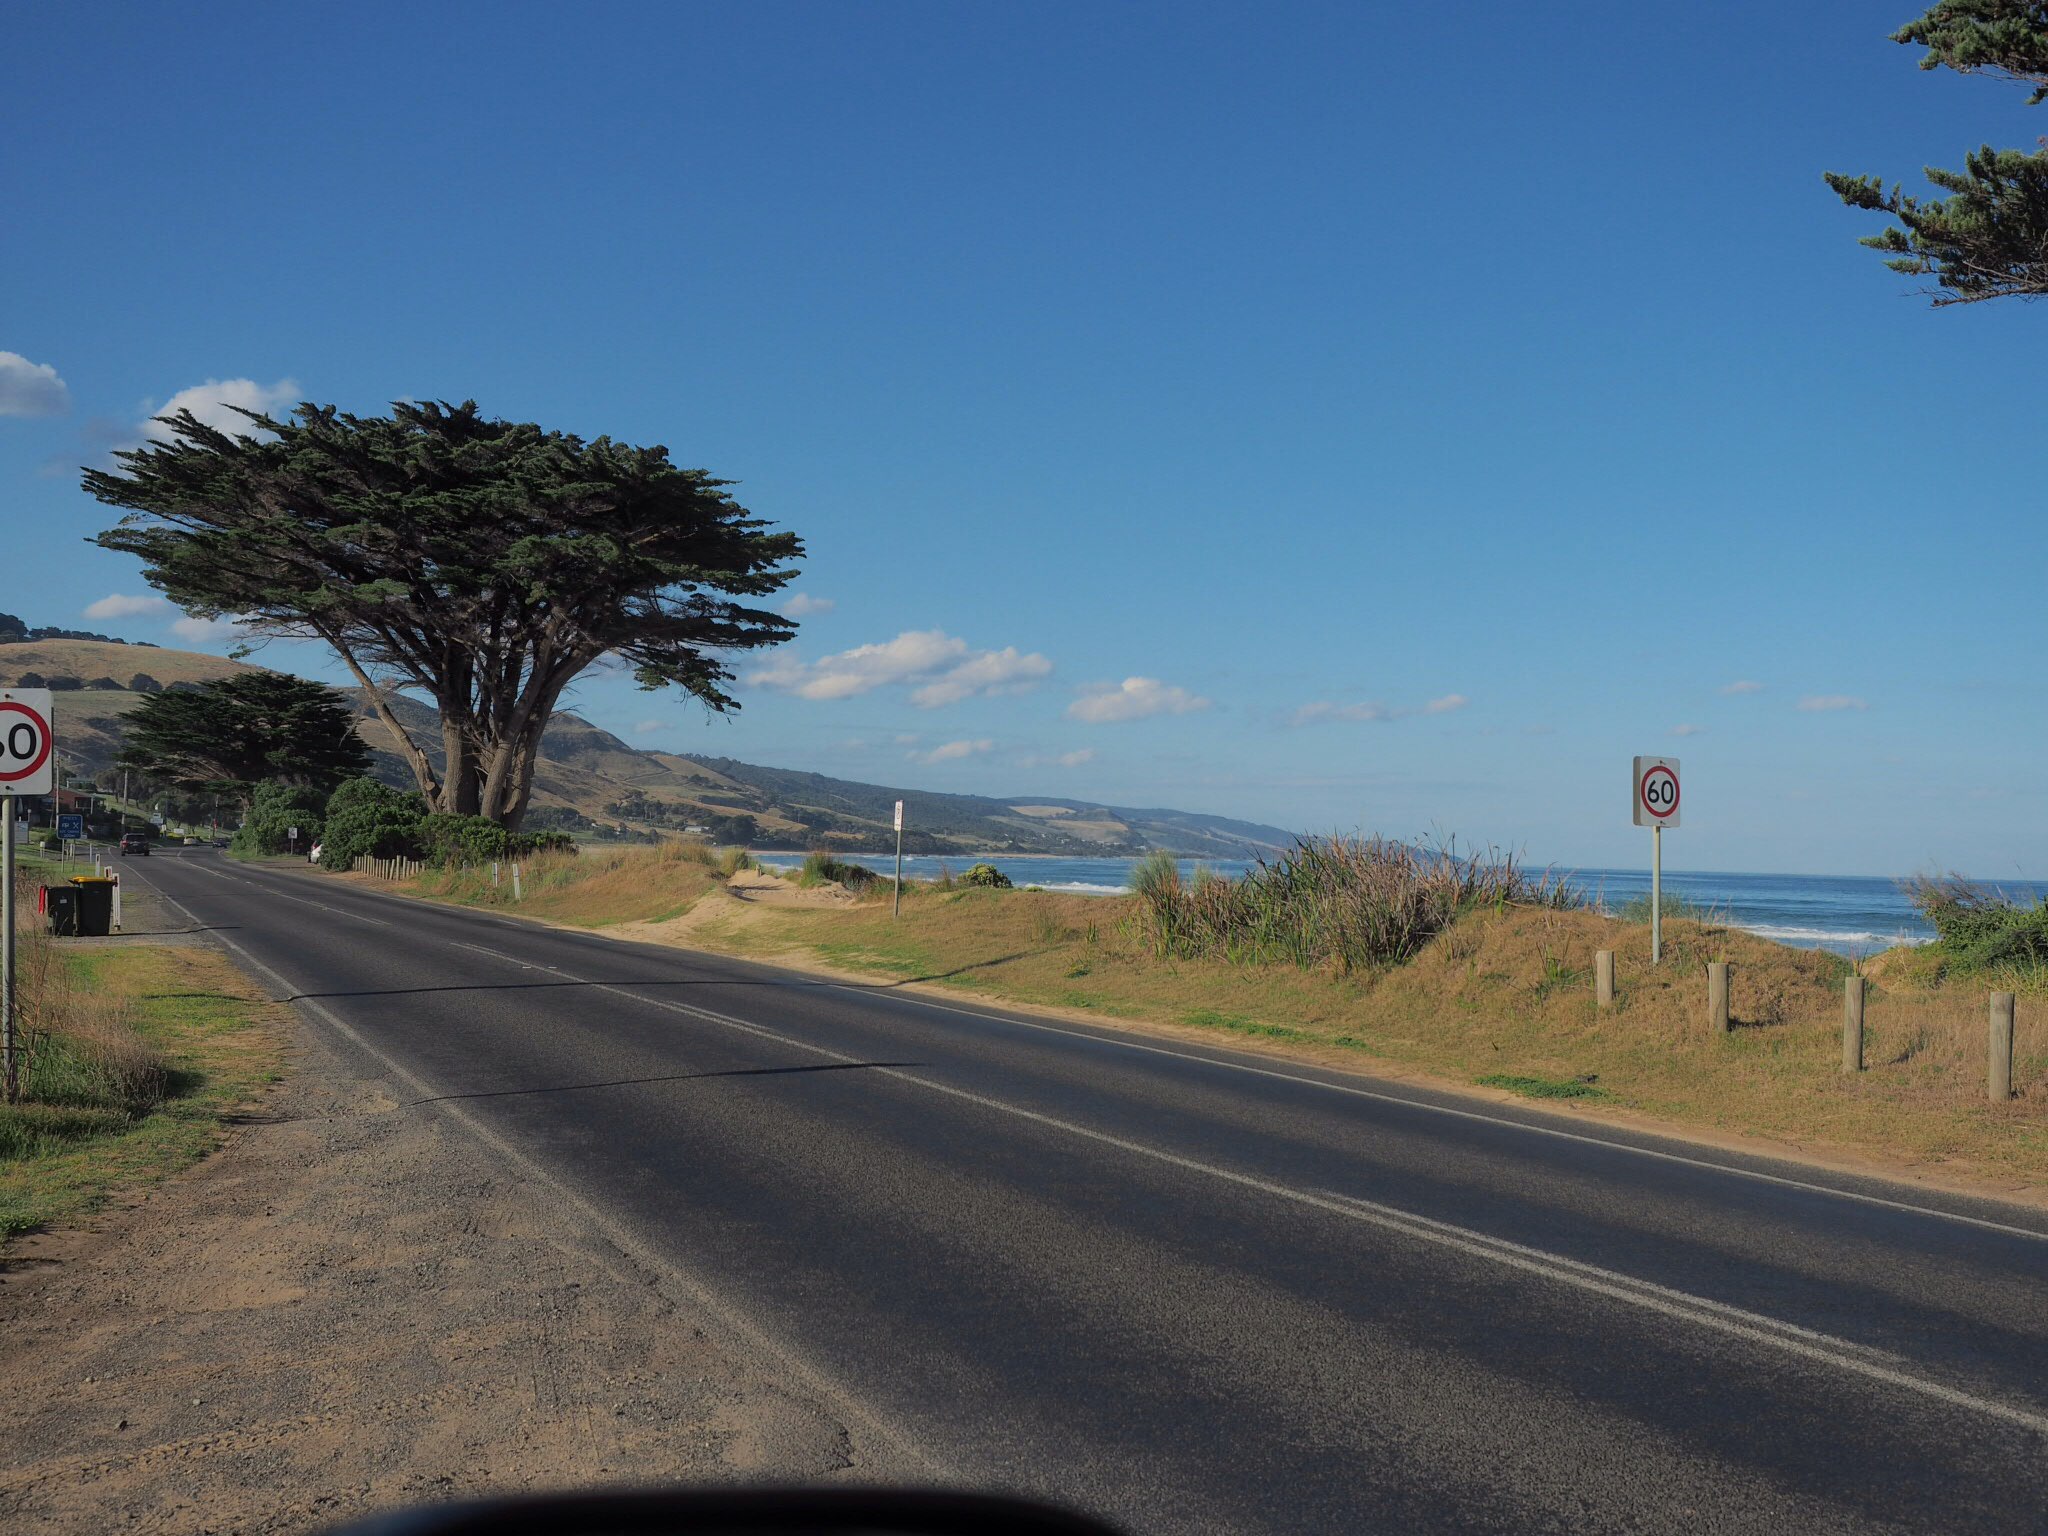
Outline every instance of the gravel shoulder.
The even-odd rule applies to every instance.
[[[0,1528],[23,1531],[298,1532],[409,1502],[549,1487],[915,1475],[792,1372],[712,1317],[433,1105],[407,1105],[404,1089],[281,1008],[286,1078],[240,1117],[221,1152],[145,1194],[106,1206],[86,1228],[32,1236],[8,1247],[0,1279]]]

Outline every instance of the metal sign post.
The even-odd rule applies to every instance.
[[[1680,825],[1679,811],[1681,795],[1678,760],[1639,756],[1634,759],[1633,817],[1636,825],[1649,825],[1653,830],[1653,857],[1651,897],[1652,965],[1661,964],[1661,834],[1665,826]]]
[[[55,788],[55,757],[50,694],[48,690],[0,690],[0,815],[4,815],[5,836],[0,838],[0,1082],[7,1102],[18,1102],[21,1090],[16,1001],[16,804],[16,796],[51,794]]]
[[[896,800],[894,811],[894,828],[896,835],[895,879],[892,917],[900,917],[900,909],[902,885],[903,834],[904,820],[904,801]]]

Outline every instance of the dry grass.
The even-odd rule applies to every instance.
[[[1650,966],[1648,927],[1580,909],[1507,903],[1463,912],[1402,964],[1370,969],[1163,955],[1144,900],[923,885],[906,886],[902,920],[891,920],[887,902],[754,910],[697,924],[689,941],[737,953],[819,963],[897,980],[935,982],[988,997],[1231,1036],[1259,1046],[1372,1069],[1408,1070],[1545,1097],[1573,1097],[1590,1113],[1632,1112],[1700,1130],[1742,1134],[1999,1181],[2048,1182],[2048,1008],[2020,1007],[2013,1104],[1986,1102],[1986,997],[1981,985],[1916,985],[1885,965],[1874,966],[1866,1012],[1866,1072],[1850,1078],[1838,1072],[1845,960],[1823,952],[1790,949],[1707,920],[1666,920],[1664,964]],[[523,911],[593,926],[681,911],[717,883],[714,872],[668,851],[628,850],[582,859],[558,887],[543,885]],[[1731,1034],[1709,1033],[1704,966],[1715,959],[1732,963]],[[1592,1000],[1595,950],[1616,951],[1618,1005],[1603,1013]]]
[[[277,1043],[267,1006],[226,959],[207,950],[149,946],[66,948],[29,925],[19,933],[20,1000],[26,1033],[26,1103],[0,1107],[0,1238],[88,1210],[111,1190],[152,1181],[206,1153],[219,1139],[222,1118],[277,1073]]]
[[[577,852],[545,852],[519,861],[522,898],[514,902],[511,860],[500,863],[495,884],[490,865],[428,871],[403,885],[419,894],[466,905],[503,908],[552,921],[599,928],[629,921],[662,921],[680,915],[730,873],[721,856],[701,843],[672,839],[650,847],[587,847]]]

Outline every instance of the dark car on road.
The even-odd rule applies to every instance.
[[[132,853],[147,856],[150,852],[150,843],[147,835],[135,832],[128,832],[121,837],[119,845],[119,853],[124,856]]]

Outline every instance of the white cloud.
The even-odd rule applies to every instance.
[[[143,436],[169,442],[171,433],[153,418],[172,415],[187,409],[203,424],[234,436],[253,435],[257,428],[232,408],[237,407],[267,415],[296,404],[300,397],[300,385],[289,378],[267,386],[246,378],[213,380],[178,391],[159,407],[146,412],[151,419],[141,425]]]
[[[96,620],[120,619],[154,613],[165,606],[165,599],[155,594],[126,595],[122,594],[111,594],[90,604],[83,610],[83,617]]]
[[[1674,727],[1670,733],[1674,737],[1688,737],[1704,733],[1706,728],[1696,724],[1686,723]]]
[[[1317,701],[1298,707],[1290,718],[1291,725],[1300,726],[1322,721],[1388,722],[1407,718],[1416,714],[1431,716],[1448,714],[1465,708],[1471,702],[1463,694],[1451,693],[1430,701],[1418,710],[1410,708],[1394,708],[1377,701],[1341,704],[1330,701]]]
[[[925,708],[940,707],[978,694],[993,696],[1026,691],[1052,671],[1052,664],[1044,655],[1020,653],[1014,646],[998,651],[983,652],[973,656],[911,694],[912,703]]]
[[[1119,683],[1087,684],[1065,713],[1070,718],[1089,723],[1117,723],[1145,718],[1165,713],[1184,714],[1209,709],[1211,701],[1179,687],[1168,685],[1156,679],[1132,675]]]
[[[1029,755],[1019,759],[1019,767],[1034,768],[1051,766],[1070,767],[1080,766],[1094,760],[1098,754],[1094,748],[1082,748],[1050,756],[1038,755]]]
[[[1809,712],[1826,712],[1846,710],[1864,710],[1868,708],[1867,702],[1859,697],[1843,695],[1809,695],[1800,699],[1797,706],[1799,710]]]
[[[1043,655],[1021,652],[1013,646],[999,651],[973,651],[965,641],[938,630],[903,632],[890,641],[859,646],[809,664],[786,658],[748,674],[749,682],[794,693],[810,700],[834,700],[862,695],[882,687],[915,685],[911,702],[929,709],[974,696],[1023,692],[1052,671],[1052,663]]]
[[[1371,721],[1390,720],[1398,716],[1383,704],[1375,702],[1341,705],[1327,701],[1317,701],[1297,708],[1291,719],[1291,724],[1302,725],[1322,720]]]
[[[958,740],[946,743],[925,752],[907,754],[910,760],[927,764],[963,759],[993,751],[994,743],[990,738],[969,740]]]
[[[247,637],[246,632],[232,620],[226,617],[210,619],[185,616],[174,621],[170,627],[172,633],[181,639],[197,644],[239,642]]]
[[[69,389],[52,365],[34,363],[13,351],[0,351],[0,416],[47,417],[64,414],[70,407]]]
[[[782,604],[782,611],[786,617],[795,619],[831,611],[836,605],[835,600],[815,597],[803,592],[791,592]]]
[[[632,728],[632,732],[637,736],[647,736],[659,733],[668,729],[668,723],[659,719],[650,718],[637,722]]]
[[[1718,690],[1722,695],[1735,696],[1759,693],[1764,690],[1765,685],[1760,682],[1752,680],[1737,680],[1722,686]]]

